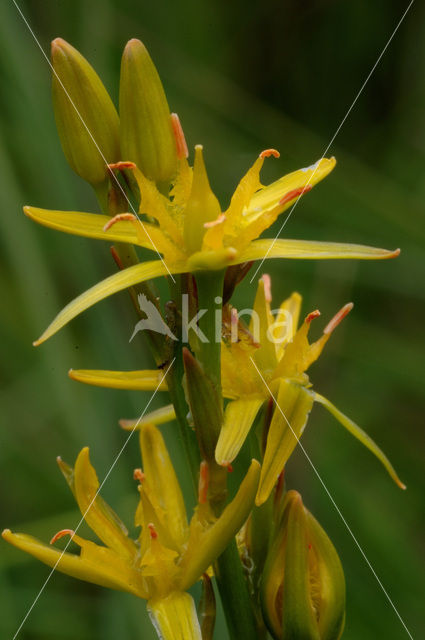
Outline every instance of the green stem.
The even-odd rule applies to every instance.
[[[206,338],[206,341],[199,340],[199,352],[198,357],[204,368],[205,373],[209,376],[218,389],[221,396],[221,320],[224,271],[205,271],[196,273],[196,279],[198,299],[198,310],[201,314],[198,323],[199,328]]]
[[[217,560],[214,566],[215,574],[225,616],[229,634],[231,640],[258,640],[257,626],[252,605],[251,598],[248,589],[248,585],[244,574],[235,539]]]
[[[215,562],[215,574],[229,633],[231,639],[258,640],[258,631],[252,602],[235,539]],[[198,301],[198,311],[204,312],[198,322],[198,326],[208,340],[205,342],[200,341],[197,355],[206,373],[216,386],[222,403],[221,382],[221,318],[224,272],[198,272],[196,278]],[[210,483],[210,499],[214,505],[217,515],[224,509],[225,505],[223,486],[223,469],[217,467],[213,461],[211,471],[218,474],[217,480]],[[217,496],[213,495],[217,490]]]

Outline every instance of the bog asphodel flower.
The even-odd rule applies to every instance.
[[[345,428],[377,457],[400,488],[405,488],[387,457],[367,433],[326,398],[314,390],[306,371],[318,358],[334,330],[353,308],[352,302],[347,304],[328,322],[319,340],[309,343],[308,336],[312,321],[321,315],[318,310],[309,313],[298,329],[302,298],[299,293],[294,293],[280,305],[276,318],[271,311],[271,290],[270,279],[266,274],[259,281],[249,329],[243,327],[236,310],[228,306],[224,313],[223,338],[221,348],[221,371],[223,396],[229,400],[225,408],[223,422],[214,455],[218,464],[227,467],[237,456],[262,406],[271,399],[275,403],[267,436],[256,503],[260,505],[268,498],[279,476],[301,437],[314,403],[322,404]],[[168,389],[159,370],[132,371],[71,370],[70,377],[81,382],[97,386],[127,389],[155,390],[161,378],[161,390]],[[175,418],[173,407],[167,406],[158,411],[154,418],[159,423]],[[123,427],[133,428],[134,422],[123,421]]]
[[[306,371],[319,357],[333,331],[352,308],[352,303],[346,304],[330,321],[317,341],[309,344],[308,337],[312,321],[321,314],[317,309],[308,315],[298,328],[302,298],[298,293],[294,293],[281,304],[277,316],[273,317],[271,310],[271,291],[270,278],[264,275],[259,282],[249,332],[241,330],[236,310],[233,324],[240,333],[237,339],[224,340],[222,344],[222,372],[223,394],[230,399],[224,414],[224,422],[216,448],[216,459],[218,463],[226,466],[236,457],[263,403],[272,397],[275,405],[268,431],[256,503],[261,504],[268,498],[277,479],[293,451],[306,426],[314,401],[322,404],[346,429],[369,449],[383,464],[393,479],[401,488],[405,488],[384,453],[362,429],[324,397],[313,390]]]
[[[144,46],[138,40],[130,40],[125,49],[121,68],[120,113],[121,122],[120,135],[122,161],[109,164],[110,178],[114,171],[126,171],[130,183],[136,181],[140,205],[137,216],[127,211],[112,217],[91,213],[67,211],[51,211],[28,206],[23,209],[29,217],[45,226],[76,235],[141,246],[151,250],[161,258],[131,266],[99,283],[81,295],[64,308],[35,344],[40,344],[77,315],[97,302],[121,290],[156,277],[189,272],[223,270],[230,266],[264,258],[319,259],[352,258],[365,259],[393,258],[399,252],[358,245],[283,239],[259,239],[260,235],[273,224],[280,215],[333,170],[336,160],[322,158],[312,166],[294,171],[265,187],[260,183],[260,174],[265,158],[280,155],[274,148],[263,151],[239,183],[227,208],[223,209],[210,186],[203,158],[202,145],[196,145],[193,171],[187,160],[187,147],[177,114],[170,114],[160,79]],[[73,59],[72,76],[68,72],[68,67],[60,68],[61,79],[71,97],[80,95],[76,70],[86,73],[86,67],[69,47],[66,54]],[[68,126],[63,136],[72,152],[74,166],[79,165],[75,157],[80,147],[81,122],[78,129]],[[72,123],[75,119],[75,109],[62,98],[56,109],[62,121]],[[89,141],[83,131],[84,144],[81,153],[85,152]],[[96,75],[96,99],[100,91],[99,80]],[[98,104],[101,122],[102,109]]]
[[[46,564],[74,577],[99,585],[126,592],[147,600],[151,617],[162,638],[166,640],[202,640],[193,600],[187,591],[202,575],[223,551],[247,519],[253,505],[259,478],[259,463],[253,461],[236,495],[218,518],[212,513],[208,498],[208,464],[201,462],[198,503],[192,518],[188,521],[182,493],[163,439],[158,429],[152,424],[144,424],[139,433],[144,470],[138,469],[134,474],[139,483],[140,500],[135,515],[135,525],[142,528],[136,541],[129,537],[127,528],[98,493],[99,483],[96,473],[90,462],[89,449],[85,448],[79,453],[74,469],[59,459],[59,465],[74,495],[84,519],[103,544],[96,544],[67,529],[59,532],[52,538],[51,545],[63,536],[70,535],[81,550],[79,555],[61,551],[45,544],[30,536],[5,530],[2,535],[6,541],[34,556]]]

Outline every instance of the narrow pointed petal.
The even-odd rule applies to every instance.
[[[138,264],[116,273],[97,284],[76,298],[63,309],[56,317],[39,339],[34,342],[34,346],[37,346],[52,336],[75,317],[98,302],[120,291],[130,287],[136,284],[159,276],[163,276],[169,273],[165,264],[163,261],[157,260]],[[186,269],[182,268],[172,273],[182,273]]]
[[[259,344],[260,348],[256,350],[253,357],[259,369],[265,372],[273,371],[277,364],[276,348],[273,340],[273,336],[269,334],[269,327],[273,324],[274,320],[271,311],[271,303],[272,299],[271,290],[271,280],[269,275],[265,274],[259,280],[253,309],[254,313],[251,317],[249,329],[255,342]]]
[[[163,640],[202,640],[202,636],[193,599],[188,593],[174,592],[163,598],[148,601],[148,611],[152,622],[160,639]]]
[[[254,194],[251,200],[245,217],[246,223],[250,223],[259,218],[267,212],[279,207],[279,212],[291,204],[296,197],[299,197],[300,193],[295,193],[303,188],[312,187],[326,177],[334,168],[336,164],[335,158],[322,158],[312,166],[304,169],[301,169],[286,175]]]
[[[400,252],[399,248],[393,251],[379,248],[361,245],[329,242],[294,240],[278,238],[274,240],[270,239],[264,239],[253,241],[247,248],[240,252],[233,263],[241,263],[252,260],[277,258],[296,259],[385,259],[397,257]]]
[[[164,514],[164,521],[175,539],[180,545],[184,544],[188,530],[187,516],[182,493],[170,458],[161,433],[153,424],[145,424],[140,431],[140,441],[143,464],[149,486],[156,498]]]
[[[275,409],[268,434],[265,453],[261,473],[261,478],[256,500],[258,506],[264,503],[269,496],[278,478],[294,449],[305,428],[309,414],[313,405],[314,397],[312,393],[297,383],[282,378],[279,384],[279,389],[277,397],[277,405]]]
[[[155,247],[161,250],[161,233],[158,227],[145,222],[143,224],[136,219],[134,225],[128,220],[122,220],[114,223],[110,228],[105,231],[105,227],[111,221],[110,217],[104,215],[82,212],[49,210],[26,206],[23,212],[31,219],[44,226],[67,233],[85,237],[105,240],[109,242],[122,242],[142,246],[155,251]]]
[[[170,404],[160,408],[140,418],[132,419],[121,419],[119,422],[120,426],[125,430],[132,431],[135,429],[139,429],[143,426],[149,423],[156,425],[158,425],[174,421],[176,417],[174,406]]]
[[[229,402],[226,408],[224,416],[224,421],[216,447],[215,457],[218,464],[226,467],[235,459],[244,443],[258,412],[264,401],[264,397],[247,396],[247,397]]]
[[[256,192],[261,189],[260,174],[265,158],[271,156],[278,158],[280,154],[275,149],[270,149],[261,153],[252,166],[241,180],[236,189],[232,197],[230,205],[226,213],[226,233],[232,235],[237,234],[239,225],[243,220],[243,213],[250,204]]]
[[[339,410],[327,399],[318,393],[314,393],[314,400],[322,405],[356,438],[378,458],[396,484],[402,489],[406,489],[406,485],[401,481],[387,457],[378,446],[370,437],[366,432],[362,430],[359,426]]]
[[[245,522],[253,506],[255,497],[257,491],[260,473],[260,464],[254,459],[234,499],[227,506],[219,518],[201,537],[201,542],[193,548],[189,545],[181,560],[181,589],[186,590],[200,578],[207,569],[224,550]]]
[[[282,357],[285,347],[293,338],[297,330],[300,314],[302,299],[301,295],[295,292],[281,304],[274,324],[273,333],[277,347],[277,353],[278,361]]]
[[[74,487],[76,499],[81,512],[86,522],[104,544],[121,556],[132,561],[138,552],[134,541],[129,538],[127,529],[120,519],[99,494],[99,483],[96,472],[90,462],[88,448],[84,447],[76,460],[74,471]]]
[[[14,546],[28,553],[47,565],[72,577],[98,585],[121,591],[126,591],[142,598],[146,598],[147,594],[143,585],[141,575],[124,560],[111,550],[74,536],[73,540],[81,547],[81,555],[76,555],[56,549],[43,543],[31,536],[23,534],[14,534],[9,530],[5,530],[2,535],[5,540]]]
[[[158,390],[163,391],[167,390],[167,385],[163,371],[158,369],[151,370],[129,371],[88,370],[75,370],[71,369],[68,374],[71,379],[90,385],[109,388],[150,391]]]

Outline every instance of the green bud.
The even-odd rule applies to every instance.
[[[124,49],[121,66],[120,93],[121,142],[121,150],[123,159],[134,162],[146,176],[158,183],[169,183],[175,175],[177,170],[177,153],[176,144],[173,133],[169,108],[163,87],[156,69],[144,45],[138,39],[131,39]]]
[[[200,448],[202,457],[209,462],[215,462],[215,449],[219,435],[223,420],[222,403],[216,388],[212,381],[206,374],[201,364],[191,353],[188,348],[183,348],[183,359],[186,378],[187,398]]]
[[[51,50],[52,64],[54,71],[52,88],[54,110],[57,128],[64,153],[71,168],[81,177],[97,189],[107,180],[107,163],[113,163],[120,160],[119,132],[119,120],[117,112],[101,80],[89,63],[75,48],[61,38],[57,38],[52,43]]]
[[[270,632],[276,640],[339,640],[343,632],[345,616],[345,581],[342,567],[334,546],[320,525],[303,505],[301,497],[296,491],[289,491],[286,495],[267,558],[261,585],[261,595],[263,615]]]

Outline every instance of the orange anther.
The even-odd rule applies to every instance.
[[[340,323],[348,314],[352,309],[354,305],[352,302],[345,304],[330,321],[325,328],[323,333],[327,335],[332,333],[334,330]]]
[[[308,184],[303,187],[291,190],[282,197],[279,202],[279,206],[287,203],[309,191],[313,188],[311,184]]]
[[[306,323],[309,323],[314,319],[320,316],[321,315],[319,310],[312,311],[314,312],[309,313],[305,320]]]
[[[271,288],[271,279],[269,275],[267,274],[263,274],[262,278],[264,286],[264,293],[266,302],[271,303],[272,299]]]
[[[120,161],[120,162],[109,164],[108,167],[111,171],[114,170],[136,169],[136,165],[134,162],[128,161]]]
[[[204,228],[211,228],[218,225],[223,223],[224,222],[226,218],[225,214],[220,214],[217,219],[214,220],[209,222],[204,223]]]
[[[68,535],[72,537],[76,534],[75,533],[74,531],[70,529],[65,529],[58,532],[54,535],[50,541],[50,545],[54,544],[56,541],[65,536]]]
[[[262,151],[259,156],[261,158],[266,158],[272,156],[276,158],[278,158],[280,157],[280,153],[275,149],[271,148]]]
[[[200,463],[200,472],[198,488],[198,500],[199,504],[204,504],[207,502],[209,481],[209,469],[208,464],[205,460]]]
[[[103,230],[103,231],[107,231],[115,224],[120,221],[135,221],[138,219],[133,214],[129,213],[121,213],[116,215],[112,218],[104,225]]]
[[[228,473],[232,473],[234,469],[233,468],[232,464],[228,463],[227,462],[226,467]]]
[[[156,530],[155,525],[152,523],[148,523],[148,525],[147,525],[149,530],[151,539],[153,540],[158,538],[158,534]]]
[[[133,474],[133,478],[141,483],[145,480],[145,476],[146,477],[141,468],[138,468],[134,470]]]
[[[188,149],[183,130],[180,121],[178,114],[172,112],[171,116],[171,120],[172,128],[176,144],[177,156],[179,159],[188,157]]]

